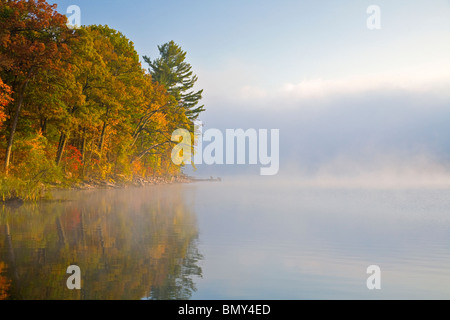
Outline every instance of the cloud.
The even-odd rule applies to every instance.
[[[319,78],[315,79],[305,80],[295,84],[291,83],[284,84],[278,93],[285,97],[297,99],[323,98],[333,96],[351,95],[377,91],[398,91],[430,93],[430,92],[441,93],[447,93],[450,82],[450,62],[439,62],[430,64],[395,70],[389,72],[359,75],[354,75],[342,78],[334,79],[325,79]]]
[[[345,98],[367,94],[382,94],[398,92],[409,94],[429,94],[448,99],[450,95],[450,61],[435,61],[426,64],[405,68],[400,68],[384,72],[365,74],[355,74],[337,78],[316,78],[304,79],[296,83],[288,82],[282,84],[277,88],[268,88],[252,84],[243,85],[234,89],[234,94],[229,92],[224,96],[217,92],[215,96],[234,104],[241,104],[251,107],[269,107],[275,104],[285,107],[293,106],[298,107],[302,102],[312,106],[335,99]]]

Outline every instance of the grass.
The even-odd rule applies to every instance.
[[[0,177],[0,202],[4,202],[10,199],[19,198],[25,201],[36,201],[40,199],[47,198],[49,197],[49,193],[47,192],[48,188],[44,183],[39,180],[23,180],[19,178],[12,176],[6,176],[4,175]]]

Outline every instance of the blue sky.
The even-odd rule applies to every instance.
[[[81,8],[81,24],[106,24],[120,31],[133,41],[139,54],[156,58],[157,46],[174,39],[188,54],[187,58],[199,78],[198,87],[204,89],[204,101],[207,110],[202,116],[206,128],[280,128],[282,153],[285,160],[310,166],[345,158],[366,160],[384,158],[388,155],[405,159],[429,157],[450,160],[450,154],[450,27],[450,0],[328,0],[314,1],[288,0],[274,1],[262,0],[192,1],[108,0],[57,0],[58,10],[64,13],[69,5],[77,5]],[[366,11],[369,5],[378,5],[381,10],[381,30],[368,30],[366,22],[369,16]]]
[[[334,1],[330,0],[312,1],[289,0],[275,1],[262,0],[220,1],[195,0],[191,1],[107,0],[84,1],[70,0],[55,1],[63,13],[70,4],[79,5],[82,13],[82,24],[106,24],[121,31],[134,42],[140,55],[156,56],[158,45],[173,39],[188,52],[189,60],[196,70],[209,78],[211,73],[218,72],[224,73],[231,68],[246,68],[241,76],[248,84],[268,89],[276,89],[287,83],[298,83],[305,79],[323,78],[328,79],[351,75],[386,71],[447,59],[450,52],[450,2],[446,0],[422,0],[370,1],[354,0]],[[370,4],[377,4],[381,9],[382,30],[370,31],[366,26],[367,15],[366,10]],[[234,81],[240,83],[240,77],[234,77]]]

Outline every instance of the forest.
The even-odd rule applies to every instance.
[[[172,40],[158,47],[161,56],[154,59],[143,55],[144,65],[131,40],[118,31],[104,25],[92,25],[75,28],[69,26],[66,15],[58,13],[56,5],[52,5],[43,0],[1,0],[0,11],[0,158],[2,162],[0,176],[0,201],[16,198],[32,200],[42,196],[42,192],[48,188],[73,186],[84,181],[102,181],[126,184],[137,178],[156,177],[172,177],[182,174],[182,168],[173,164],[171,160],[171,152],[175,142],[171,140],[172,131],[182,128],[194,133],[194,122],[204,109],[200,102],[203,90],[195,91],[194,86],[197,80],[190,64],[186,62],[186,52]]]

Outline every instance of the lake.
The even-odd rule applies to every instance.
[[[107,190],[64,191],[54,193],[56,201],[25,205],[17,209],[2,207],[0,219],[0,298],[25,299],[276,299],[450,299],[450,188],[385,188],[306,186],[293,181],[260,178],[251,179],[232,179],[219,182],[205,182]],[[66,272],[69,265],[78,265],[81,271],[81,290],[69,290],[65,284],[69,276]],[[367,268],[372,265],[380,266],[381,290],[369,290],[366,284],[368,277]]]

